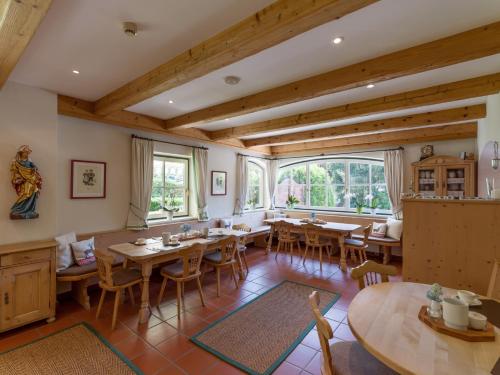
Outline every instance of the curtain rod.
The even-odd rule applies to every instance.
[[[195,146],[178,143],[167,141],[160,140],[143,137],[133,134],[132,137],[133,138],[147,140],[156,142],[169,144],[181,146],[194,148],[208,150],[208,148],[200,146]]]
[[[362,151],[355,151],[342,153],[326,154],[325,153],[312,155],[293,156],[287,157],[281,157],[273,158],[249,155],[238,153],[238,155],[268,160],[282,160],[302,158],[316,157],[325,156],[348,155],[364,153],[378,152],[387,151],[400,150],[404,150],[404,149],[401,145],[400,147],[388,149],[382,149]]]

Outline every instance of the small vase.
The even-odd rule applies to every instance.
[[[356,210],[357,214],[362,214],[363,208],[364,207],[356,207]]]
[[[371,208],[370,211],[372,215],[375,215],[376,213],[376,208]]]
[[[172,211],[167,211],[167,218],[170,222],[171,221],[173,220],[174,212]]]
[[[440,318],[441,316],[441,303],[437,301],[431,300],[430,306],[428,312],[430,317],[435,318]]]

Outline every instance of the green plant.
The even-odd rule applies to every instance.
[[[362,213],[364,207],[366,207],[365,203],[365,199],[361,198],[361,197],[356,195],[352,193],[348,193],[346,194],[345,195],[345,199],[350,198],[350,202],[354,205],[357,213],[360,214]]]
[[[293,207],[296,204],[300,203],[299,199],[293,195],[291,194],[289,194],[286,202],[285,202],[287,206]]]
[[[168,200],[167,206],[162,207],[164,211],[173,212],[178,212],[179,210],[178,203],[176,199],[175,193],[174,191],[170,191],[167,196]]]
[[[431,286],[431,288],[427,291],[426,295],[430,300],[440,302],[441,300],[441,296],[443,295],[442,288],[439,284],[436,283]]]
[[[254,207],[258,204],[258,200],[256,196],[254,196],[254,197],[248,200],[248,204],[253,207]]]
[[[368,200],[369,204],[369,208],[374,209],[378,208],[379,202],[379,201],[378,197],[374,197],[374,196],[369,194],[366,198]]]

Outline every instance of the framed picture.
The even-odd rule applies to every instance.
[[[227,172],[219,171],[212,171],[211,174],[211,195],[215,196],[220,195],[226,195],[227,193]]]
[[[81,199],[104,198],[106,197],[106,163],[102,162],[78,160],[71,160],[71,199]]]

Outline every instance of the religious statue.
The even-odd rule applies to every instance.
[[[42,179],[35,164],[31,160],[29,156],[32,151],[27,145],[22,145],[18,150],[15,160],[12,161],[10,169],[11,173],[11,182],[18,196],[17,200],[11,208],[10,219],[31,219],[38,218],[39,215],[36,211],[36,206],[42,185]]]

